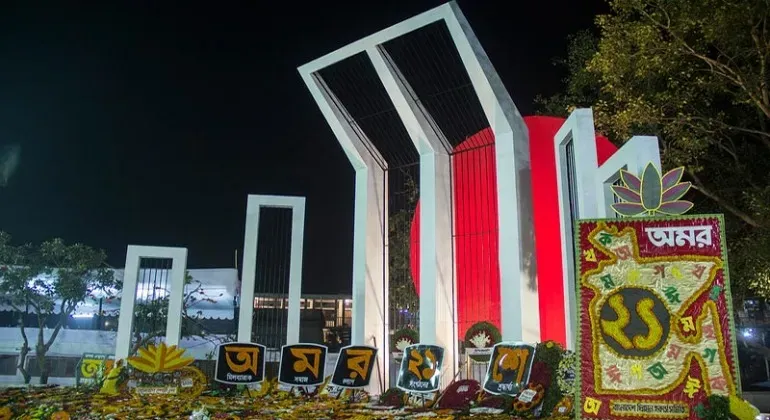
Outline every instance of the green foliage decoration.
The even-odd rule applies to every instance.
[[[547,341],[542,343],[538,343],[536,347],[535,358],[535,362],[542,362],[548,367],[552,375],[556,373],[565,351],[559,344],[553,341]],[[551,377],[551,385],[546,388],[542,406],[542,413],[550,413],[563,397],[563,394],[559,386],[556,385],[555,381]]]
[[[494,325],[486,321],[482,321],[474,324],[466,331],[463,344],[464,344],[466,348],[486,348],[491,347],[495,344],[499,343],[502,339],[499,329]],[[483,334],[490,340],[481,346],[477,346],[472,340],[480,334]]]
[[[716,395],[712,395],[708,397],[708,405],[703,407],[700,409],[696,408],[696,413],[704,420],[719,420],[730,419],[730,407],[729,400],[727,397]]]

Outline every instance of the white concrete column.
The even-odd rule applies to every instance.
[[[595,217],[597,197],[594,180],[595,169],[597,165],[597,151],[592,113],[590,109],[580,109],[573,112],[555,136],[557,183],[559,198],[560,225],[562,249],[562,267],[564,275],[566,341],[568,349],[574,349],[577,327],[577,310],[575,274],[574,221],[580,218]],[[580,198],[573,204],[569,188],[576,188],[575,196]],[[567,148],[572,148],[573,162],[568,163]],[[570,177],[574,178],[574,185],[570,187]],[[570,167],[574,168],[572,174],[568,173]],[[577,210],[577,214],[573,214],[573,207]]]
[[[367,49],[367,53],[396,110],[420,156],[420,312],[419,329],[421,343],[439,345],[445,349],[442,382],[448,385],[458,369],[457,328],[457,312],[455,304],[452,235],[452,198],[451,161],[448,151],[452,149],[442,133],[436,131],[428,121],[429,115],[422,105],[414,100],[416,96],[392,59],[382,45]]]
[[[299,71],[304,81],[355,170],[355,188],[352,283],[352,345],[376,345],[379,349],[372,377],[380,381],[373,381],[367,391],[377,396],[389,388],[389,367],[388,282],[387,251],[388,229],[387,163],[369,141],[319,75],[301,67]]]
[[[256,265],[256,259],[258,242],[257,238],[258,232],[260,209],[256,202],[249,196],[247,199],[247,208],[245,225],[241,282],[239,299],[240,299],[237,336],[238,342],[242,342],[247,343],[252,342],[252,336],[254,304]]]
[[[292,215],[292,226],[290,250],[289,282],[288,299],[287,334],[287,345],[300,343],[302,272],[305,216],[305,198],[303,197],[291,205]]]
[[[614,194],[610,187],[619,177],[619,170],[624,169],[635,175],[639,176],[650,161],[661,172],[661,165],[658,138],[654,136],[634,136],[599,167],[595,168],[594,185],[596,192],[596,218],[613,218],[615,214],[611,207],[614,202]]]
[[[501,308],[502,338],[506,341],[522,341],[531,343],[540,341],[540,326],[535,254],[528,130],[523,120],[494,68],[457,4],[453,2],[448,4],[452,12],[446,19],[446,24],[495,137],[495,142],[498,208],[499,252],[501,291]]]
[[[251,342],[252,322],[252,317],[254,310],[254,297],[257,253],[258,249],[259,217],[261,208],[287,208],[292,210],[292,217],[289,274],[287,333],[286,344],[295,344],[299,342],[300,301],[301,297],[303,246],[304,239],[305,197],[276,196],[264,195],[248,195],[247,210],[245,225],[244,245],[238,331],[238,342]],[[282,303],[284,298],[278,297]]]
[[[172,259],[172,265],[170,274],[171,286],[169,292],[169,305],[166,329],[166,334],[164,342],[168,345],[178,345],[180,340],[182,317],[182,307],[184,292],[184,280],[186,272],[187,256],[187,248],[181,248],[128,245],[127,251],[121,298],[120,314],[116,339],[116,347],[115,354],[116,360],[128,358],[130,352],[138,278],[139,277],[141,258],[166,259]]]
[[[453,368],[442,377],[448,385],[458,368],[459,358],[457,344],[458,339],[456,297],[454,293],[454,283],[452,231],[451,159],[446,153],[422,153],[420,157],[420,188],[421,192],[420,227],[420,342],[426,344],[434,344],[442,346],[445,350],[444,363],[447,368]]]
[[[581,219],[606,218],[614,216],[610,206],[614,203],[613,195],[610,186],[618,178],[621,168],[638,175],[648,162],[652,162],[660,170],[660,157],[657,137],[636,136],[626,143],[599,167],[598,163],[595,128],[592,111],[588,109],[576,109],[568,118],[554,137],[560,217],[560,226],[562,246],[562,261],[564,277],[566,337],[568,348],[574,349],[577,329],[578,306],[576,299],[576,287],[574,243],[574,221]],[[572,148],[572,162],[568,161],[567,147]],[[574,189],[574,200],[570,189]],[[570,186],[571,176],[574,182]]]

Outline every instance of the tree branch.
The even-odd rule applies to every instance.
[[[64,309],[65,305],[65,300],[62,300],[60,307],[60,315],[59,320],[47,342],[43,345],[43,352],[47,353],[50,348],[57,337],[65,322],[68,316],[72,309],[72,306],[67,306],[67,310]]]
[[[698,52],[685,40],[673,31],[670,26],[662,23],[655,18],[642,8],[638,7],[635,9],[649,21],[672,37],[685,51],[689,55],[703,62],[710,68],[713,73],[722,77],[729,81],[742,90],[751,100],[769,119],[770,117],[770,103],[763,102],[760,96],[746,85],[745,81],[738,71],[723,63]]]
[[[29,345],[28,347],[29,342],[25,329],[24,320],[20,318],[19,325],[21,333],[24,343],[24,348],[29,349]]]
[[[770,104],[770,94],[768,93],[766,76],[767,58],[766,46],[763,46],[758,31],[760,26],[765,26],[766,18],[763,18],[762,20],[752,27],[751,36],[758,54],[760,69],[760,83],[759,87],[762,100],[765,104]]]
[[[719,195],[705,186],[701,180],[695,173],[695,172],[687,168],[687,172],[693,180],[695,185],[692,187],[699,191],[704,195],[714,201],[727,211],[734,215],[748,224],[754,227],[760,228],[764,227],[761,223],[748,214],[744,212],[720,197]]]

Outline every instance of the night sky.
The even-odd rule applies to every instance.
[[[308,292],[349,293],[352,255],[353,170],[296,71],[296,67],[351,42],[443,3],[439,0],[292,2],[227,1],[223,2],[117,1],[78,7],[59,1],[19,1],[0,4],[0,146],[21,144],[21,162],[6,188],[0,189],[0,229],[11,233],[18,242],[37,242],[56,237],[105,249],[113,266],[123,267],[126,244],[187,246],[189,268],[234,267],[234,250],[242,248],[247,193],[301,195],[307,196],[304,274],[304,287]],[[552,58],[565,54],[568,34],[592,26],[594,14],[607,8],[601,0],[513,2],[459,0],[460,5],[523,115],[532,114],[534,95],[558,92],[563,72],[552,65]]]

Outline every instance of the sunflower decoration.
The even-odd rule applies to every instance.
[[[185,355],[185,350],[174,345],[168,347],[165,343],[161,343],[157,346],[152,344],[138,350],[138,355],[127,359],[128,364],[134,369],[134,377],[139,379],[143,385],[151,387],[164,387],[175,386],[182,391],[179,395],[189,398],[194,398],[198,396],[207,388],[207,377],[198,369],[190,365],[194,362],[194,358]]]
[[[531,412],[541,404],[545,395],[545,389],[541,384],[529,383],[513,402],[513,409],[516,414],[525,414]]]
[[[496,344],[501,342],[502,338],[499,329],[494,325],[488,322],[483,321],[474,324],[466,331],[463,343],[466,350],[471,360],[478,362],[488,362],[491,356],[491,350],[483,354],[474,354],[474,350],[483,349],[490,349]]]
[[[629,217],[638,216],[644,214],[651,216],[658,214],[667,215],[681,215],[693,208],[693,203],[681,199],[693,185],[689,182],[680,182],[684,172],[684,167],[675,168],[662,176],[653,163],[648,163],[640,178],[624,170],[620,170],[620,179],[623,185],[615,185],[611,187],[615,195],[623,201],[612,205],[613,210],[620,215]]]
[[[176,345],[168,346],[164,343],[160,343],[157,347],[153,344],[148,345],[147,347],[138,349],[138,356],[130,357],[127,359],[129,365],[138,370],[147,373],[171,372],[187,366],[193,363],[193,358],[184,356],[185,350],[177,347]]]

